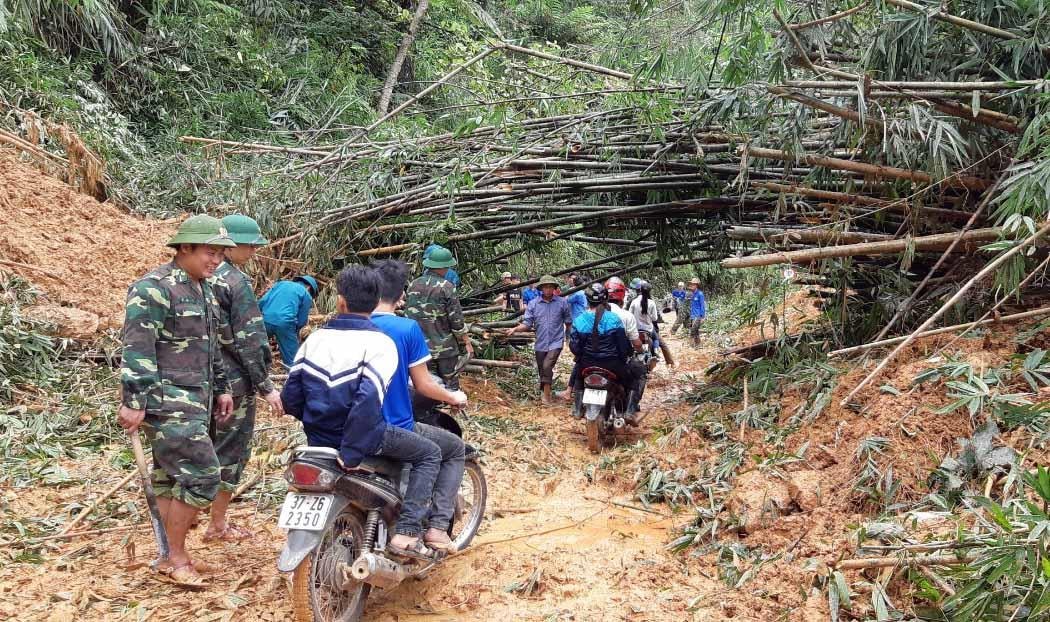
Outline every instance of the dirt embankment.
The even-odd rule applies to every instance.
[[[37,315],[55,322],[72,336],[87,336],[96,331],[121,326],[127,286],[137,278],[171,257],[164,244],[177,226],[176,221],[151,221],[131,215],[109,203],[101,203],[92,197],[78,192],[64,182],[43,173],[35,167],[21,161],[12,152],[0,151],[0,263],[0,269],[20,274],[44,292]]]

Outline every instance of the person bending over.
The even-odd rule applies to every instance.
[[[457,407],[465,406],[468,397],[461,391],[450,392],[436,382],[427,366],[430,356],[427,341],[418,322],[394,314],[398,304],[403,298],[408,278],[408,269],[401,261],[385,260],[372,265],[381,279],[379,303],[371,317],[378,328],[393,340],[398,352],[398,365],[389,385],[382,409],[384,418],[389,425],[413,431],[436,444],[441,451],[441,462],[434,487],[424,540],[428,547],[441,550],[451,550],[452,542],[448,534],[464,470],[465,445],[460,437],[444,429],[414,421],[409,383],[410,379],[419,395]]]
[[[435,443],[405,428],[389,425],[383,416],[382,407],[388,388],[399,364],[396,344],[369,319],[378,304],[381,278],[373,269],[356,265],[345,268],[337,278],[337,315],[308,337],[297,353],[281,396],[285,411],[302,421],[309,445],[336,448],[339,453],[339,464],[345,468],[357,467],[365,457],[377,456],[409,463],[411,470],[401,512],[388,547],[395,554],[425,559],[432,555],[420,536],[441,461],[441,451]]]

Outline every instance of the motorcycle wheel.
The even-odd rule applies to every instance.
[[[487,502],[487,485],[485,477],[480,465],[476,460],[470,459],[464,462],[464,475],[457,498],[455,512],[449,530],[449,536],[453,542],[454,550],[459,551],[467,547],[477,533],[482,522]]]
[[[371,586],[365,583],[358,583],[349,590],[342,590],[343,575],[339,570],[339,564],[352,564],[362,552],[361,547],[363,540],[363,517],[355,510],[348,509],[343,511],[322,534],[321,540],[314,552],[305,558],[295,570],[292,579],[292,597],[295,622],[357,622],[362,615]]]
[[[601,432],[600,428],[602,424],[601,418],[595,419],[586,419],[586,437],[588,450],[592,453],[596,454],[600,452],[601,448]]]

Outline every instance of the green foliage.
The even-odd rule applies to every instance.
[[[19,388],[28,385],[44,388],[51,386],[57,373],[55,363],[67,344],[48,334],[51,328],[48,324],[24,315],[21,309],[26,305],[31,304],[36,295],[27,282],[18,277],[4,278],[0,275],[0,343],[0,402],[11,402]]]

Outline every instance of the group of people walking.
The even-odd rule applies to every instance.
[[[451,545],[447,532],[463,472],[464,444],[456,435],[414,420],[409,385],[423,397],[461,407],[468,398],[459,388],[459,371],[474,353],[456,290],[456,260],[450,251],[434,243],[423,254],[424,273],[410,282],[407,266],[394,260],[347,267],[335,279],[336,314],[300,344],[299,335],[321,290],[318,280],[306,275],[278,282],[258,301],[243,267],[267,241],[254,220],[241,214],[219,219],[200,214],[184,221],[167,245],[174,250],[172,261],[149,272],[129,287],[124,322],[119,423],[133,435],[141,428],[153,448],[152,480],[171,553],[155,567],[179,583],[198,585],[213,568],[189,555],[185,539],[203,509],[210,510],[204,541],[235,541],[250,537],[252,532],[227,520],[227,509],[249,457],[256,416],[256,395],[264,399],[274,414],[287,413],[302,421],[309,444],[338,449],[340,463],[349,469],[371,455],[402,461],[412,466],[400,518],[388,547],[404,556],[425,558]],[[507,309],[524,311],[521,323],[507,332],[535,330],[535,351],[543,402],[551,403],[554,368],[567,338],[578,364],[602,364],[632,381],[627,359],[646,348],[658,352],[660,311],[649,284],[640,280],[629,290],[618,277],[585,288],[582,275],[569,276],[570,296],[561,296],[561,283],[548,274],[536,280],[532,295],[508,272],[500,278],[509,287],[501,298]],[[705,313],[703,296],[694,280],[688,296],[674,299],[687,302],[694,336]],[[289,377],[279,393],[270,378],[272,361],[270,337],[276,341]],[[564,397],[571,397],[576,378],[574,372]]]
[[[692,279],[687,290],[681,281],[662,307],[654,296],[651,283],[639,278],[633,279],[628,287],[618,276],[585,288],[586,279],[582,275],[571,274],[567,284],[573,291],[566,297],[561,296],[561,284],[552,275],[544,275],[534,283],[538,294],[522,306],[504,306],[508,311],[517,310],[524,312],[520,323],[506,332],[508,336],[528,329],[535,332],[534,352],[542,403],[550,404],[553,400],[552,390],[555,366],[567,340],[578,362],[582,358],[593,362],[599,359],[627,378],[635,378],[647,372],[659,360],[661,352],[669,367],[674,364],[669,347],[659,338],[663,311],[675,311],[676,319],[671,329],[672,334],[681,326],[688,326],[694,345],[698,345],[700,328],[706,316],[706,303],[697,279]],[[502,283],[507,288],[496,301],[521,301],[524,297],[520,279],[506,271],[502,276]],[[594,330],[595,304],[606,307],[613,314]],[[570,376],[567,390],[556,397],[572,400],[576,378],[575,370]],[[617,333],[617,327],[622,328],[626,345],[623,349],[611,347],[620,342],[614,337],[597,337]],[[648,352],[644,370],[631,363],[635,355]],[[594,332],[597,338],[572,340],[573,335],[586,329]],[[636,412],[639,408],[640,390],[627,408]],[[588,316],[578,327],[577,319]]]
[[[335,280],[337,314],[300,344],[299,331],[306,323],[320,284],[309,275],[277,283],[259,302],[242,267],[267,243],[254,219],[238,214],[219,220],[202,214],[185,220],[167,244],[175,251],[171,261],[149,272],[130,286],[126,303],[118,422],[133,435],[141,429],[151,443],[154,466],[151,478],[169,545],[169,555],[154,567],[180,584],[199,585],[214,568],[189,556],[185,538],[203,509],[211,511],[204,541],[235,541],[251,537],[251,531],[227,521],[227,508],[249,458],[255,422],[256,394],[264,399],[276,415],[286,412],[302,421],[309,443],[338,449],[341,464],[351,468],[367,457],[380,455],[412,465],[402,511],[389,547],[407,556],[426,557],[451,545],[447,532],[463,472],[464,444],[455,434],[414,421],[409,384],[423,397],[457,406],[466,404],[466,395],[457,389],[459,346],[472,355],[454,285],[447,278],[457,261],[442,247],[427,249],[424,274],[409,284],[407,266],[392,260],[344,269]],[[270,380],[272,335],[290,372],[281,393]],[[435,371],[446,383],[436,382],[429,371]],[[404,304],[405,318],[394,314]]]

